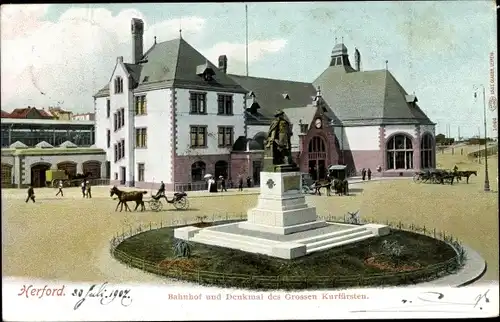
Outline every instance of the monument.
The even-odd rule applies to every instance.
[[[363,240],[375,236],[385,235],[389,233],[389,228],[384,225],[369,224],[361,226],[326,222],[318,219],[315,207],[308,206],[302,190],[301,172],[292,158],[291,147],[292,126],[284,112],[278,110],[268,132],[265,148],[263,170],[260,174],[260,193],[257,206],[249,210],[246,221],[203,228],[189,226],[176,229],[173,235],[177,238],[205,244],[230,248],[287,259],[297,258],[315,252]]]

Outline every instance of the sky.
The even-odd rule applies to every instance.
[[[476,136],[479,128],[483,134],[483,114],[482,91],[474,100],[474,85],[486,86],[486,104],[490,97],[490,53],[494,51],[496,63],[496,26],[495,5],[493,1],[439,1],[275,3],[248,3],[249,74],[253,76],[313,82],[329,64],[331,51],[336,42],[343,41],[349,51],[351,62],[354,62],[354,47],[361,52],[362,70],[384,70],[387,60],[389,69],[408,93],[415,93],[423,110],[437,125],[437,133],[445,133],[449,125],[451,136],[457,137],[459,126],[461,136]],[[212,62],[217,63],[217,56],[224,54],[228,56],[228,73],[245,74],[245,3],[211,3],[129,4],[101,4],[1,5],[1,110],[10,111],[15,108],[30,106],[42,107],[59,106],[77,113],[93,111],[93,95],[108,82],[116,62],[116,57],[123,56],[126,63],[131,61],[131,45],[130,18],[142,18],[145,24],[145,51],[151,46],[155,35],[158,42],[178,38],[180,28],[183,38]],[[488,110],[488,130],[491,134],[491,120],[494,113]]]

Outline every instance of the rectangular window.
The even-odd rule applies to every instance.
[[[301,133],[307,133],[308,129],[308,125],[306,124],[300,124],[300,127]]]
[[[121,119],[120,128],[124,126],[125,124],[125,110],[123,107],[121,110]]]
[[[125,156],[125,140],[122,139],[121,142],[121,158],[124,158]]]
[[[109,130],[107,130],[107,148],[110,148],[111,144],[111,131]]]
[[[114,162],[117,162],[118,160],[118,148],[117,144],[114,144]]]
[[[218,127],[218,146],[221,147],[231,147],[233,144],[233,127],[227,127],[222,126]]]
[[[218,114],[221,115],[233,115],[233,99],[232,95],[228,95],[218,94]]]
[[[147,146],[147,128],[137,128],[135,133],[136,135],[136,148],[146,148]]]
[[[144,182],[145,174],[145,164],[143,163],[138,163],[138,181],[140,182]]]
[[[120,129],[121,127],[121,109],[118,109],[117,114],[117,129]]]
[[[111,109],[110,99],[107,99],[106,104],[106,113],[108,119],[110,117]]]
[[[117,113],[115,113],[113,114],[114,122],[114,131],[116,132],[118,128],[118,117]]]
[[[190,94],[190,114],[206,114],[206,93],[192,92]]]
[[[121,77],[117,77],[114,82],[115,92],[116,94],[123,93],[123,79]]]
[[[141,95],[139,96],[135,96],[135,115],[143,115],[147,114],[147,108],[146,95]]]
[[[206,147],[207,137],[207,127],[205,126],[190,126],[190,139],[191,147]]]

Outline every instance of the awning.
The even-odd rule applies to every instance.
[[[345,170],[347,166],[345,165],[332,165],[327,169],[330,170]]]

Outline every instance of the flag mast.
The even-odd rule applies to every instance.
[[[245,17],[246,35],[246,41],[245,45],[246,57],[246,75],[248,78],[249,74],[248,57],[248,7],[246,3],[245,5]]]

